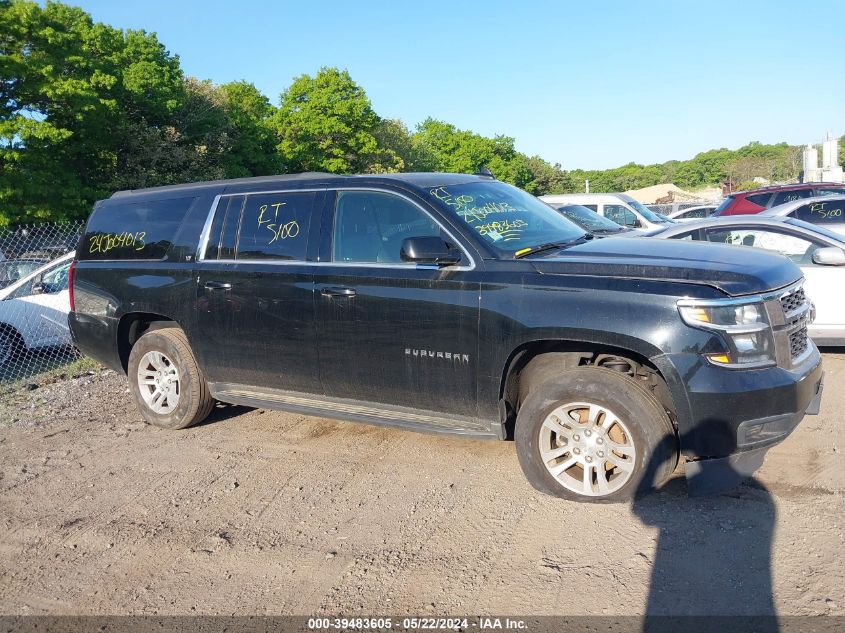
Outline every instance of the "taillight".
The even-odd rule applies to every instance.
[[[74,290],[73,286],[74,280],[74,271],[76,264],[76,260],[74,259],[71,264],[68,271],[68,281],[69,297],[70,311],[75,311],[74,294]]]

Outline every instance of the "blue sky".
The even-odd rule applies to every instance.
[[[83,7],[97,20],[119,27],[154,31],[169,50],[179,55],[185,73],[220,83],[241,79],[251,81],[274,102],[294,77],[327,66],[345,67],[364,88],[380,116],[403,119],[411,128],[429,115],[486,135],[500,133],[515,137],[518,149],[570,168],[607,168],[633,161],[646,164],[690,157],[708,148],[741,146],[749,141],[803,143],[820,141],[827,130],[845,135],[845,65],[841,53],[845,4],[842,0],[701,2],[667,1],[498,2],[385,1],[127,0],[65,0]]]

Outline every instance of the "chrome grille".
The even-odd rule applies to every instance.
[[[780,298],[780,302],[785,316],[789,319],[789,315],[802,308],[806,302],[806,296],[803,288],[800,288]]]
[[[800,287],[780,297],[780,304],[782,308],[786,325],[785,330],[788,337],[788,345],[791,359],[795,360],[805,354],[809,348],[808,325],[810,321],[811,306],[802,287]]]
[[[803,325],[801,328],[790,334],[789,339],[791,356],[793,359],[800,356],[807,351],[808,345],[808,335],[807,326]]]

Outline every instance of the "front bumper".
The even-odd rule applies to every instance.
[[[685,466],[688,492],[691,496],[715,494],[733,488],[752,475],[762,466],[767,451],[774,445],[784,440],[798,425],[806,415],[815,415],[819,413],[824,384],[824,376],[823,371],[815,386],[815,394],[805,410],[797,413],[772,416],[742,422],[737,429],[738,452],[725,457],[688,461]]]
[[[755,370],[731,370],[712,366],[697,355],[685,353],[663,356],[657,364],[666,377],[670,366],[676,379],[667,381],[675,401],[681,451],[687,460],[686,469],[690,494],[709,494],[728,489],[749,476],[761,465],[767,449],[785,439],[797,426],[805,415],[818,414],[823,388],[823,374],[820,354],[814,346],[812,353],[797,367],[790,369],[777,367]]]

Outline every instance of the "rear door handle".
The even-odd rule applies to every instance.
[[[207,281],[204,285],[204,289],[212,291],[219,291],[230,290],[233,284],[224,282],[216,281]]]
[[[356,294],[356,290],[352,288],[342,287],[325,287],[321,289],[321,293],[325,296],[334,297],[351,297]]]

